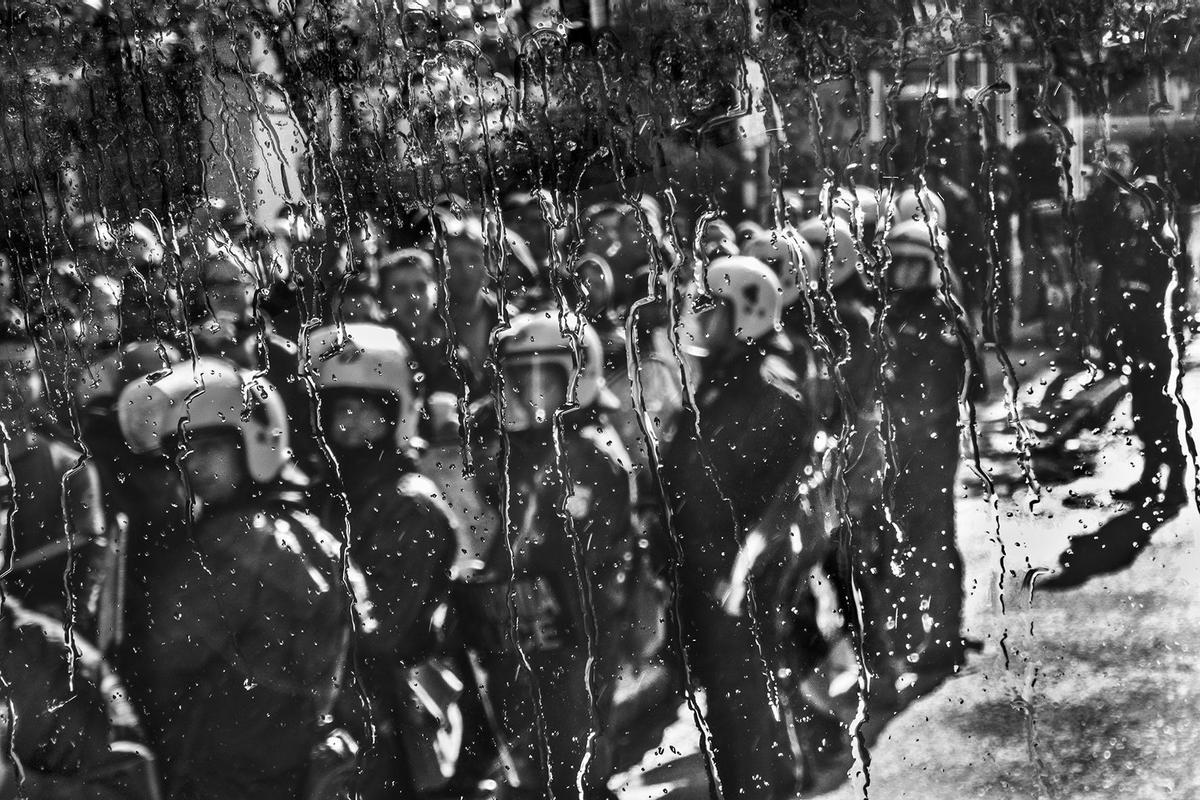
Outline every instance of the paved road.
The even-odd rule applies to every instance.
[[[1127,508],[1109,500],[1107,490],[1126,485],[1136,477],[1141,462],[1128,434],[1127,402],[1101,438],[1096,474],[1049,490],[1031,510],[1029,493],[1021,489],[990,504],[965,468],[959,512],[960,543],[967,562],[969,634],[986,641],[986,652],[974,658],[965,672],[897,717],[872,752],[866,796],[889,799],[1032,798],[1083,800],[1090,798],[1200,798],[1200,543],[1200,517],[1192,505],[1156,532],[1131,567],[1067,592],[1036,592],[1031,599],[1020,583],[1029,567],[1054,564],[1072,534],[1094,531]],[[622,780],[622,800],[705,798],[707,792],[691,726],[682,715],[659,748]],[[824,796],[829,800],[862,798],[865,781],[861,771],[844,788]],[[1185,396],[1200,400],[1200,372],[1188,374]],[[994,462],[987,465],[996,476],[1013,473],[1012,463]]]

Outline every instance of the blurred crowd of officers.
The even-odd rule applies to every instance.
[[[550,191],[511,195],[486,213],[453,196],[401,220],[369,221],[341,241],[308,208],[286,207],[274,229],[258,230],[233,208],[209,202],[170,231],[83,215],[65,222],[47,254],[11,243],[1,252],[4,313],[0,358],[3,437],[5,736],[10,745],[0,795],[40,797],[303,798],[332,797],[603,797],[638,733],[686,699],[725,798],[791,797],[845,781],[857,745],[867,746],[895,713],[957,672],[974,645],[962,637],[963,563],[954,539],[961,411],[986,393],[979,355],[989,292],[989,231],[966,191],[934,173],[875,189],[825,190],[811,207],[780,203],[771,227],[701,214],[685,221],[647,195],[580,208]],[[1153,178],[1113,162],[1087,206],[1090,256],[1102,266],[1107,360],[1130,377],[1153,491],[1182,491],[1182,453],[1174,436],[1167,292],[1174,278],[1168,198]],[[1031,231],[1066,225],[1031,206]]]

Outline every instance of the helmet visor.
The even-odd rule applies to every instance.
[[[509,360],[504,364],[503,415],[505,428],[514,431],[545,427],[551,425],[554,412],[566,404],[570,387],[570,369],[562,360],[539,357],[526,357]]]
[[[888,287],[893,291],[916,291],[937,288],[939,281],[936,265],[929,254],[907,249],[893,249],[891,264],[888,269]]]

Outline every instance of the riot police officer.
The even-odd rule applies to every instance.
[[[154,759],[142,739],[139,722],[126,691],[92,645],[78,638],[68,644],[60,621],[25,610],[16,600],[7,599],[0,610],[0,667],[5,674],[4,703],[0,716],[0,730],[8,744],[0,761],[0,797],[84,797],[102,800],[156,800],[161,796]]]
[[[731,610],[726,598],[741,588],[730,584],[740,550],[748,535],[764,527],[781,528],[786,542],[791,519],[773,519],[781,495],[792,489],[791,480],[812,453],[816,427],[813,410],[787,357],[787,339],[779,334],[782,287],[773,273],[755,258],[736,256],[715,259],[707,268],[706,285],[712,305],[700,314],[698,339],[687,346],[701,354],[694,409],[686,410],[676,437],[662,457],[677,543],[682,550],[679,586],[689,664],[705,691],[716,771],[726,798],[790,797],[799,788],[816,780],[815,763],[797,764],[782,720],[790,716],[771,706],[776,691],[767,675],[774,674],[770,610],[775,598],[764,603],[757,619],[750,604]],[[818,756],[817,749],[841,749],[829,740],[805,755]],[[817,548],[815,539],[807,540],[808,553]],[[777,531],[770,530],[767,538],[778,539]]]
[[[587,209],[584,215],[586,221],[582,236],[581,251],[603,256],[611,269],[613,280],[613,307],[620,317],[639,296],[639,276],[644,276],[648,265],[654,262],[654,250],[661,246],[663,235],[662,224],[656,203],[650,198],[642,197],[637,208],[626,203],[614,202],[596,204]],[[648,226],[644,231],[639,218],[648,221]]]
[[[880,699],[891,704],[893,692],[886,686],[894,681],[886,600],[890,589],[885,578],[891,569],[887,558],[890,525],[882,497],[885,450],[881,428],[882,412],[878,388],[880,344],[877,338],[880,299],[870,283],[870,257],[878,254],[865,233],[861,248],[843,214],[827,220],[817,216],[801,224],[799,232],[811,244],[821,266],[812,297],[814,338],[821,343],[820,353],[823,372],[821,403],[826,432],[836,439],[836,447],[830,450],[836,467],[831,482],[843,492],[831,568],[848,628],[855,636],[863,667],[874,679],[867,701],[874,707]],[[864,229],[879,223],[868,218],[869,199],[861,202]]]
[[[436,632],[434,617],[439,604],[446,600],[456,548],[455,523],[433,482],[419,472],[413,457],[420,406],[414,391],[410,352],[395,331],[370,323],[320,327],[308,334],[307,365],[319,399],[322,432],[338,472],[324,477],[324,517],[331,528],[340,527],[347,513],[349,547],[367,582],[380,631],[361,640],[359,651],[373,704],[375,729],[374,755],[360,787],[367,797],[388,796],[404,789],[407,778],[400,768],[401,705],[407,698],[404,670],[431,653]]]
[[[162,763],[168,798],[266,797],[294,800],[309,779],[310,754],[321,738],[323,721],[341,684],[351,624],[348,596],[363,604],[367,595],[336,541],[275,484],[289,457],[286,413],[273,386],[218,359],[202,357],[167,374],[143,378],[124,388],[117,407],[121,429],[132,451],[172,458],[180,467],[196,516],[177,529],[158,530],[130,566],[128,630],[122,668]]]
[[[481,219],[473,215],[456,216],[447,208],[441,207],[434,210],[440,237],[434,248],[444,254],[445,307],[439,309],[448,329],[447,336],[453,340],[455,347],[450,357],[455,363],[458,393],[474,397],[485,393],[489,385],[489,375],[486,365],[490,351],[490,335],[499,317],[489,263],[489,250]]]
[[[1132,402],[1134,430],[1143,445],[1144,460],[1141,476],[1131,487],[1115,493],[1116,497],[1140,503],[1151,500],[1177,506],[1186,500],[1185,482],[1186,460],[1178,432],[1178,413],[1171,383],[1173,340],[1179,330],[1177,299],[1167,295],[1174,278],[1171,257],[1175,236],[1170,216],[1169,195],[1153,175],[1139,173],[1128,143],[1111,142],[1099,185],[1087,201],[1085,239],[1089,256],[1100,264],[1100,305],[1104,356],[1113,372],[1127,374]]]
[[[780,281],[781,323],[792,350],[790,358],[799,375],[810,384],[814,379],[815,362],[810,330],[811,318],[801,301],[807,286],[819,272],[819,261],[816,250],[794,228],[786,227],[780,230],[765,231],[745,244],[742,249],[745,255],[757,259],[770,268]]]
[[[177,294],[163,271],[165,251],[157,236],[146,226],[137,222],[121,225],[113,224],[101,218],[85,215],[71,219],[67,225],[67,240],[56,255],[53,273],[71,277],[92,296],[84,298],[110,307],[113,300],[120,301],[119,323],[121,339],[126,342],[141,338],[171,341],[177,334]],[[119,319],[109,313],[109,324]],[[111,285],[108,281],[117,281],[119,289]]]
[[[959,284],[959,299],[973,324],[982,312],[990,279],[986,267],[988,259],[987,239],[981,214],[972,193],[948,177],[945,170],[934,162],[925,172],[920,202],[916,200],[916,190],[911,188],[897,195],[898,220],[923,220],[938,227],[945,234],[943,258],[952,265],[954,274]]]
[[[447,353],[447,332],[445,323],[438,310],[437,276],[433,259],[425,250],[407,248],[386,254],[379,261],[378,276],[385,323],[399,332],[408,346],[421,374],[420,394],[426,400],[435,393],[462,394],[462,383],[455,375]],[[453,360],[460,364],[466,364],[469,356],[458,346]]]
[[[0,796],[15,797],[19,794],[34,797],[82,796],[101,798],[157,798],[159,789],[153,757],[145,746],[138,719],[126,691],[93,646],[76,635],[68,642],[62,621],[29,611],[7,593],[0,610],[0,667],[4,675],[3,709],[0,713],[0,732],[9,744],[0,763]],[[0,468],[0,536],[5,567],[8,563],[10,522],[16,503],[10,474]]]
[[[95,595],[97,628],[94,632],[95,642],[106,656],[113,654],[123,636],[124,598],[129,553],[142,547],[147,538],[184,513],[185,500],[179,491],[175,470],[162,460],[135,454],[128,448],[119,426],[116,407],[121,390],[130,382],[147,374],[158,374],[183,360],[181,355],[171,344],[136,341],[103,353],[83,368],[76,381],[74,396],[80,440],[85,446],[98,473],[106,516],[105,528],[112,547],[105,551],[106,560],[101,568],[102,582]]]
[[[109,546],[105,535],[104,512],[97,470],[78,449],[36,430],[32,423],[43,396],[38,356],[32,343],[21,335],[0,335],[0,428],[3,432],[5,459],[10,468],[14,506],[10,519],[9,566],[11,573],[5,582],[9,595],[18,598],[28,608],[73,624],[83,619],[104,576],[102,572]]]
[[[574,315],[548,311],[517,316],[500,335],[499,351],[503,390],[497,414],[506,447],[487,492],[496,502],[505,526],[491,544],[479,569],[462,575],[460,588],[469,645],[479,654],[498,721],[501,739],[516,766],[513,790],[517,796],[567,798],[609,797],[608,717],[616,687],[617,650],[622,639],[618,624],[633,543],[633,487],[628,457],[603,412],[613,404],[604,386],[602,349],[596,333]]]
[[[958,669],[966,656],[962,634],[963,562],[955,541],[954,485],[959,461],[959,397],[969,377],[969,362],[958,334],[954,310],[948,305],[929,225],[911,219],[894,224],[885,238],[890,257],[886,273],[885,337],[881,397],[885,415],[884,428],[890,450],[884,490],[893,523],[889,559],[896,567],[890,593],[894,626],[892,638],[897,658],[898,689],[903,693],[923,694]]]

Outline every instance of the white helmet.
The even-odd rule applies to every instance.
[[[768,230],[746,244],[743,249],[744,255],[757,259],[769,267],[779,279],[782,287],[782,304],[784,308],[789,307],[799,299],[819,268],[819,259],[812,246],[789,225],[781,230]]]
[[[880,215],[880,197],[876,190],[866,186],[855,186],[853,191],[844,188],[839,190],[832,203],[832,212],[835,217],[851,222],[857,216],[864,236],[868,238],[877,228]]]
[[[944,228],[946,224],[947,215],[945,203],[938,193],[926,187],[922,188],[919,195],[915,188],[909,187],[895,197],[894,204],[897,222],[914,220],[931,222],[937,226]]]
[[[603,349],[599,336],[589,324],[572,313],[561,315],[554,310],[518,315],[511,320],[509,328],[498,336],[500,365],[504,376],[504,407],[502,411],[502,423],[506,430],[519,431],[547,424],[555,411],[571,399],[570,390],[571,379],[576,378],[575,400],[580,409],[595,406],[607,390],[604,378]]]
[[[415,438],[420,411],[415,392],[410,349],[396,331],[380,325],[369,323],[351,323],[343,325],[330,325],[312,330],[307,336],[306,365],[318,391],[353,389],[366,394],[395,396],[399,404],[396,425],[397,444],[408,445]]]
[[[946,231],[947,215],[946,207],[941,197],[936,192],[924,187],[920,193],[910,187],[897,196],[894,203],[896,225],[914,221],[926,226],[932,226],[937,236],[937,243],[944,257],[948,260],[948,251],[949,239]]]
[[[201,357],[188,364],[181,364],[164,375],[147,375],[131,383],[122,391],[117,404],[118,421],[126,441],[133,452],[142,454],[162,451],[164,441],[181,431],[226,430],[241,433],[249,475],[256,483],[269,483],[277,477],[290,458],[288,420],[285,408],[276,388],[266,380],[219,358]]]
[[[828,256],[831,262],[826,265],[826,272],[831,288],[835,288],[846,282],[856,272],[858,260],[858,251],[852,231],[847,221],[836,216],[829,222],[819,216],[807,220],[800,225],[797,230],[799,234],[821,258],[823,264]]]
[[[783,289],[779,280],[771,270],[758,259],[746,256],[730,256],[716,259],[708,267],[705,274],[708,292],[729,302],[732,312],[732,321],[735,337],[744,340],[757,340],[781,327],[781,318]]]

